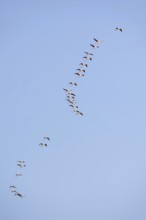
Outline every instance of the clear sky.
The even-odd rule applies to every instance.
[[[133,1],[101,0],[78,0],[73,1],[31,0],[0,0],[0,58],[1,62],[0,69],[0,124],[1,144],[0,153],[1,157],[0,219],[5,220],[94,220],[146,220],[146,104],[146,0],[137,0]],[[89,50],[94,37],[103,41],[99,49],[93,50],[94,56],[88,67],[84,78],[78,79],[74,74],[79,65],[83,60],[84,52]],[[75,81],[79,84],[75,90],[79,109],[85,116],[74,115],[66,102],[64,88],[70,88],[68,81]],[[26,196],[21,199],[12,195],[9,190],[9,185],[17,185],[17,190]],[[39,148],[39,143],[43,141],[43,136],[49,136],[51,140],[47,148]],[[17,167],[17,160],[25,160],[27,166],[23,169]],[[123,33],[115,31],[115,27],[123,27]],[[15,177],[14,174],[21,171],[23,173],[23,177]]]

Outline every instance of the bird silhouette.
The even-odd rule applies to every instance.
[[[78,106],[72,105],[68,105],[73,108],[78,108]]]
[[[83,58],[87,60],[92,60],[92,58],[90,57],[84,56]]]
[[[19,173],[17,173],[13,175],[17,176],[21,176],[23,175]]]
[[[22,195],[21,193],[16,192],[14,195],[19,197],[22,198],[26,195]]]
[[[20,163],[24,163],[26,162],[22,160],[20,160],[16,162]]]
[[[124,29],[116,27],[115,30],[118,31],[118,29],[121,33],[123,30]]]
[[[9,188],[16,188],[16,186],[12,185],[10,185]]]
[[[74,104],[74,101],[69,99],[66,99],[69,103]]]
[[[21,169],[23,166],[22,164],[17,164],[17,167],[18,165]]]
[[[85,71],[84,69],[76,69],[76,71],[82,72],[86,72]]]
[[[96,43],[101,43],[103,41],[98,40],[95,38],[93,38]]]
[[[70,85],[74,85],[77,86],[77,83],[73,82],[69,82]]]
[[[86,76],[83,74],[79,73],[75,73],[75,75],[77,75],[79,77]]]
[[[73,93],[68,93],[72,96],[77,96]]]
[[[88,65],[83,63],[81,63],[78,65],[88,67]]]
[[[70,90],[64,88],[62,89],[68,93],[72,93],[74,91]]]
[[[74,112],[78,115],[79,114],[83,116],[83,113],[78,110],[74,109],[73,112]]]
[[[84,52],[85,54],[93,56],[95,54],[88,52]]]
[[[91,44],[89,45],[94,49],[99,48],[99,46]]]
[[[48,137],[44,137],[44,139],[46,139],[50,141],[50,138]]]
[[[75,97],[70,95],[65,96],[69,99],[75,99]]]

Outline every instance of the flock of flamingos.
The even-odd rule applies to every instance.
[[[92,61],[94,55],[92,51],[98,48],[99,48],[100,43],[104,42],[93,37],[94,43],[92,44],[90,44],[90,50],[86,52],[84,52],[85,56],[83,57],[84,61],[83,61],[79,64],[79,68],[77,68],[75,73],[73,74],[76,76],[79,78],[80,78],[84,77],[88,66],[88,62]],[[83,116],[83,114],[80,110],[79,112],[79,107],[76,100],[76,95],[72,89],[69,89],[63,88],[66,94],[66,100],[69,105],[69,106],[74,114]],[[14,185],[10,185],[9,188],[13,196],[18,196],[16,197],[22,198],[25,196],[24,194],[17,191],[17,187]],[[50,140],[51,139],[47,136],[46,135],[43,139],[44,141],[40,143],[39,144],[40,147],[47,147]],[[26,162],[22,160],[18,160],[16,165],[22,170],[26,167]],[[17,178],[19,178],[23,176],[23,174],[22,172],[18,172],[14,174]],[[72,82],[72,81],[68,83],[70,86],[77,87],[77,82]],[[119,31],[121,32],[124,30],[121,28],[117,27],[116,26],[115,31]]]

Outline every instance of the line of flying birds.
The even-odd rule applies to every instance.
[[[85,75],[86,70],[88,66],[88,61],[92,61],[94,55],[91,50],[98,48],[99,48],[99,44],[103,42],[95,38],[93,38],[94,42],[93,44],[90,44],[90,51],[88,51],[84,52],[85,56],[83,56],[83,58],[85,62],[81,62],[79,65],[79,68],[77,68],[75,73],[73,74],[75,75],[79,78],[84,77]],[[75,95],[74,91],[69,89],[63,88],[63,89],[66,93],[66,100],[69,104],[69,107],[73,108],[72,109],[72,113],[73,111],[76,115],[80,115],[83,116],[83,113],[77,108],[79,108],[75,99],[76,95]],[[69,85],[73,86],[77,86],[77,83],[72,81],[68,83]]]
[[[18,197],[23,198],[25,195],[21,193],[16,190],[18,188],[14,185],[10,185],[9,187],[11,191],[11,192],[13,195]],[[21,160],[19,160],[18,162],[17,160],[17,165],[19,168],[23,168],[27,166],[26,165],[25,161]],[[18,177],[22,176],[22,173],[18,172],[20,173],[17,173],[13,174],[17,177]]]
[[[75,73],[73,74],[80,78],[85,76],[86,69],[88,66],[87,60],[88,61],[92,61],[94,55],[91,50],[98,48],[99,48],[99,44],[103,42],[95,38],[93,38],[94,42],[93,44],[90,44],[90,51],[88,52],[84,52],[85,56],[82,58],[87,62],[82,62],[79,64],[79,68],[77,68]],[[76,96],[73,90],[64,88],[63,89],[66,93],[66,100],[69,104],[69,107],[71,107],[73,112],[77,115],[79,115],[83,116],[83,114],[82,112],[78,110],[78,106],[76,101],[75,98]],[[9,188],[11,192],[13,195],[18,197],[23,198],[25,195],[17,191],[17,187],[14,185],[10,185]],[[39,146],[42,147],[47,147],[48,145],[48,141],[50,141],[50,138],[47,136],[46,136],[42,139],[46,142],[45,143],[43,142],[39,143]],[[17,166],[21,168],[27,167],[26,166],[25,161],[21,160],[17,161]],[[72,86],[73,86],[77,87],[77,83],[75,82],[70,81],[68,84]],[[17,178],[18,177],[22,176],[22,173],[19,172],[14,174]],[[117,27],[116,26],[115,31],[119,31],[121,32],[124,30],[121,28]]]
[[[17,191],[17,187],[14,185],[10,185],[9,188],[11,192],[13,195],[14,196],[16,196],[20,198],[23,198],[25,195]],[[26,167],[26,164],[24,160],[19,160],[18,162],[17,160],[17,165],[19,168],[23,168]],[[17,177],[23,176],[24,175],[20,172],[13,174]],[[42,147],[44,147],[42,146],[46,147],[49,145],[46,143],[42,143],[42,142],[38,145]],[[46,136],[45,135],[44,140],[50,141],[50,138]]]
[[[79,64],[79,68],[77,68],[75,73],[73,74],[75,75],[79,78],[84,77],[85,75],[86,69],[88,66],[87,60],[88,61],[92,61],[94,55],[91,50],[98,48],[99,48],[99,44],[103,42],[104,41],[99,40],[95,38],[93,38],[94,42],[93,44],[90,44],[90,51],[88,52],[84,52],[85,56],[83,56],[84,61],[86,61],[87,62],[82,62]],[[71,107],[72,109],[72,113],[73,111],[76,115],[80,115],[83,116],[83,113],[80,111],[75,98],[76,96],[76,95],[73,90],[64,88],[63,89],[66,93],[66,100],[68,103],[70,108]],[[72,81],[68,83],[69,85],[77,87],[75,86],[77,86],[77,82],[72,82]],[[118,31],[122,32],[123,30],[122,28],[116,27],[115,30]]]
[[[38,145],[41,147],[47,147],[48,145],[48,143],[42,143],[42,142]],[[42,139],[49,141],[50,141],[50,138],[46,136]]]

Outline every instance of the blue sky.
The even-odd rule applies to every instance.
[[[146,16],[145,11],[146,1],[105,1],[81,1],[44,1],[7,1],[0,1],[0,25],[1,29],[0,54],[1,63],[0,68],[0,91],[1,109],[0,120],[1,146],[0,150],[1,160],[1,204],[0,219],[23,220],[49,220],[98,220],[146,220],[146,215],[145,207],[146,203],[146,141],[145,137],[146,129],[146,85],[146,69],[145,65],[146,37]],[[89,66],[84,78],[79,79],[73,74],[83,60],[84,52],[89,50],[94,37],[103,41],[99,49],[93,50],[94,54],[93,61],[89,62]],[[72,113],[66,102],[63,88],[69,88],[68,81],[77,81],[78,85],[75,89],[78,105],[84,116],[77,116]],[[12,196],[9,190],[9,185],[17,185],[19,191],[26,195],[22,200]],[[18,178],[13,175],[21,170],[16,167],[17,160],[26,160],[27,167],[22,170],[23,176]],[[43,141],[43,136],[50,136],[49,148],[41,148],[37,145]],[[116,26],[124,28],[122,33],[114,31]]]

